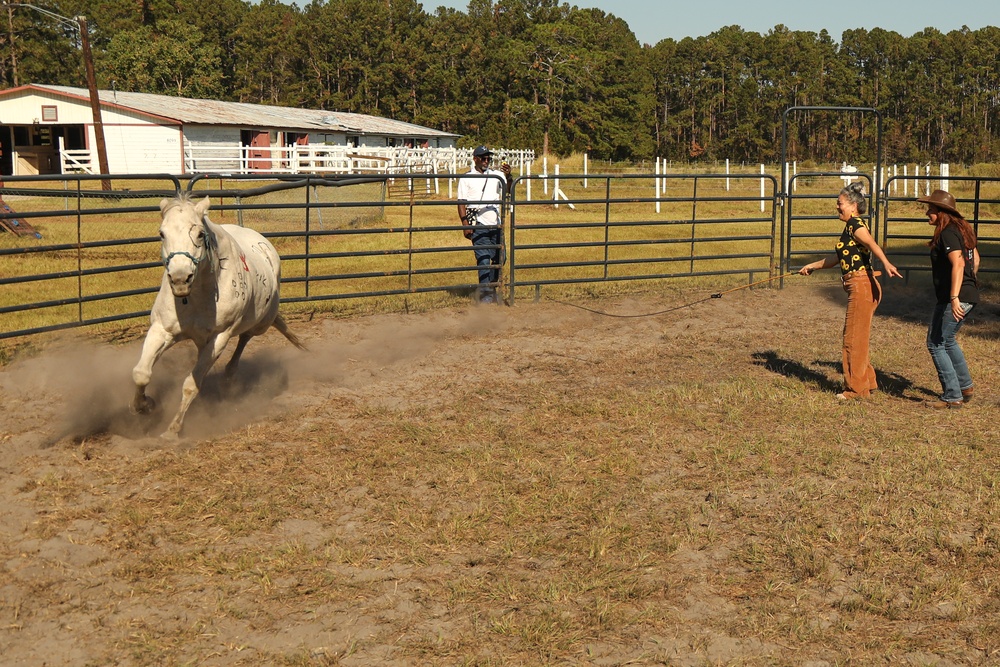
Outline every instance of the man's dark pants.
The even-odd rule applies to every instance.
[[[479,288],[478,301],[486,303],[498,303],[496,288],[499,281],[501,267],[503,263],[502,232],[501,227],[494,225],[476,225],[473,230],[471,239],[478,269]]]

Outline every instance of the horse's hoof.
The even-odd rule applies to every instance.
[[[168,442],[175,443],[179,441],[179,434],[174,431],[168,430],[159,435],[160,439]]]
[[[142,402],[135,401],[131,402],[129,406],[130,413],[134,415],[148,415],[156,408],[156,401],[147,396]]]

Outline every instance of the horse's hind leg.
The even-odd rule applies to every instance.
[[[153,367],[162,354],[174,344],[176,338],[155,322],[150,328],[144,341],[140,358],[132,373],[133,380],[136,386],[135,392],[130,405],[130,411],[135,414],[147,414],[155,408],[155,401],[146,395],[145,390],[150,381]]]
[[[237,345],[232,356],[227,364],[225,368],[225,375],[227,379],[234,375],[240,360],[242,354],[248,342],[253,336],[247,332],[239,336]]]

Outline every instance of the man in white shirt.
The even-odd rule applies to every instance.
[[[459,216],[465,237],[471,240],[478,269],[479,286],[478,299],[480,303],[500,303],[496,290],[503,261],[502,203],[511,178],[510,165],[503,163],[498,171],[490,168],[492,153],[486,146],[480,146],[473,150],[473,169],[459,180],[457,195]]]

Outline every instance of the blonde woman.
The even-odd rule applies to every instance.
[[[799,274],[809,276],[816,270],[839,266],[842,272],[843,286],[849,297],[843,335],[842,362],[845,390],[836,397],[841,400],[867,398],[877,387],[875,371],[870,359],[870,331],[874,313],[881,301],[882,291],[876,276],[881,274],[872,269],[872,256],[878,259],[890,277],[902,277],[899,271],[889,261],[873,237],[866,223],[860,216],[867,212],[867,204],[863,183],[855,181],[841,191],[837,201],[838,218],[845,223],[834,254],[801,267]]]

